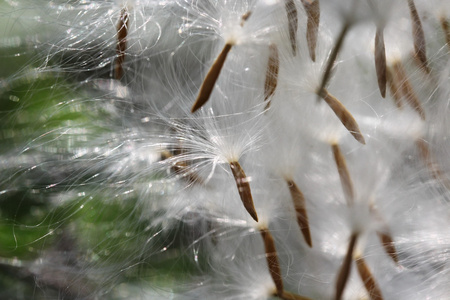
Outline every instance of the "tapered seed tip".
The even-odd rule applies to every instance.
[[[362,134],[360,133],[355,133],[353,134],[354,136],[357,140],[359,142],[364,145],[366,144],[365,140]]]

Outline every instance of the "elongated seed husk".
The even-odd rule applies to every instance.
[[[285,0],[285,7],[287,15],[288,21],[289,35],[293,54],[295,57],[297,50],[297,41],[298,19],[298,15],[297,8],[296,8],[294,0]]]
[[[356,259],[356,264],[358,272],[364,284],[364,285],[370,296],[371,300],[382,300],[383,298],[381,291],[377,283],[365,261],[363,258],[360,257]]]
[[[243,27],[243,26],[248,19],[251,15],[252,13],[251,11],[247,11],[246,13],[241,16],[241,21],[240,26]]]
[[[353,183],[350,176],[344,155],[342,153],[338,144],[333,144],[332,147],[333,154],[337,168],[340,178],[342,188],[347,201],[348,206],[353,205],[354,200],[354,196]]]
[[[347,252],[343,263],[338,274],[338,277],[336,283],[336,289],[335,300],[340,300],[342,297],[346,284],[351,272],[351,266],[354,249],[355,248],[358,236],[355,232],[351,236]]]
[[[269,272],[275,284],[277,291],[277,295],[282,295],[284,290],[280,267],[277,254],[273,237],[268,229],[261,229],[260,232],[264,243],[267,263],[268,264]]]
[[[322,97],[342,123],[353,136],[356,140],[362,144],[365,144],[365,140],[359,128],[359,126],[354,118],[351,114],[339,100],[332,95],[325,89],[320,96]]]
[[[316,47],[319,27],[320,21],[320,7],[319,0],[302,0],[302,3],[307,14],[307,28],[306,35],[310,57],[313,62],[315,62],[316,56]]]
[[[195,102],[192,107],[191,112],[193,113],[203,106],[209,99],[212,92],[215,84],[219,76],[227,56],[233,45],[227,42],[219,55],[214,62],[206,76],[201,86],[199,93]]]
[[[268,101],[265,108],[267,110],[270,106],[270,98],[274,93],[276,89],[278,80],[279,64],[279,59],[278,48],[274,43],[269,46],[269,53],[268,64],[266,72],[265,82],[264,89],[264,101]]]
[[[408,79],[405,71],[400,61],[398,61],[393,64],[393,67],[397,82],[407,103],[418,113],[422,120],[426,120],[425,112]]]
[[[386,58],[384,38],[383,28],[377,28],[375,38],[375,64],[379,89],[381,94],[383,98],[385,98],[386,92],[386,83],[387,79],[386,70]]]
[[[392,237],[389,233],[378,231],[377,234],[385,251],[392,259],[397,265],[399,264],[397,252]]]
[[[413,0],[408,0],[408,4],[412,21],[412,31],[414,43],[415,55],[427,73],[429,73],[426,52],[426,44],[425,37],[421,21],[416,8],[415,4]]]
[[[121,11],[120,18],[117,27],[117,40],[116,52],[117,56],[115,62],[115,70],[114,75],[116,79],[120,80],[123,76],[123,65],[125,58],[125,53],[127,46],[127,37],[129,18],[127,9],[123,8]]]
[[[442,28],[444,32],[447,46],[450,48],[450,23],[445,17],[441,17],[440,20]]]
[[[311,299],[306,297],[295,294],[286,291],[282,291],[284,292],[280,295],[276,295],[281,299],[286,300],[311,300]]]
[[[391,68],[387,68],[386,71],[387,78],[387,82],[389,86],[390,91],[395,103],[398,108],[402,108],[403,106],[401,89],[399,88],[396,76],[395,77]]]
[[[241,200],[245,208],[252,218],[258,223],[258,217],[254,205],[250,187],[249,180],[241,166],[238,161],[234,161],[229,163],[232,172],[234,177]]]
[[[435,162],[427,143],[422,139],[417,139],[416,144],[419,151],[420,155],[432,177],[437,180],[444,186],[448,189],[450,190],[450,180],[446,177],[437,163]]]
[[[190,183],[195,184],[203,184],[204,182],[198,175],[194,170],[189,170],[189,163],[185,161],[178,161],[171,165],[171,169],[175,174],[179,174],[180,175]],[[161,159],[164,160],[168,159],[174,156],[173,154],[166,150],[161,153]],[[179,152],[179,150],[178,150],[174,152]]]
[[[306,207],[305,199],[303,194],[296,184],[293,180],[286,180],[287,184],[289,188],[296,213],[297,217],[297,222],[299,226],[305,240],[309,247],[312,247],[312,242]]]

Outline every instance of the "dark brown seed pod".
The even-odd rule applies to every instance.
[[[440,19],[441,26],[445,35],[446,43],[449,48],[450,48],[450,23],[443,15]]]
[[[212,92],[215,84],[219,76],[227,56],[231,49],[233,45],[227,42],[219,55],[214,62],[206,76],[200,88],[200,90],[196,100],[192,107],[191,112],[193,113],[203,106],[209,99]]]
[[[311,300],[311,299],[306,297],[295,294],[286,291],[282,291],[284,292],[280,295],[275,295],[279,298],[285,300]]]
[[[316,53],[315,53],[317,41],[319,27],[320,21],[320,7],[319,0],[301,0],[307,15],[307,30],[306,35],[310,57],[314,63],[316,58]]]
[[[274,240],[270,232],[267,228],[261,228],[260,233],[262,237],[264,243],[266,256],[269,272],[275,284],[277,291],[277,295],[283,295],[284,290],[280,267],[276,250]]]
[[[351,236],[346,255],[343,263],[338,274],[337,280],[336,283],[336,289],[335,300],[339,300],[341,299],[345,289],[346,284],[351,272],[351,266],[353,254],[356,244],[358,236],[355,232]]]
[[[285,0],[285,7],[287,15],[288,21],[289,35],[293,54],[295,57],[297,50],[297,41],[298,19],[298,13],[294,0]]]
[[[265,109],[268,109],[270,106],[270,98],[274,93],[276,89],[278,80],[279,64],[279,59],[278,48],[274,43],[269,46],[269,53],[268,64],[266,72],[265,82],[264,89],[264,101],[268,101],[267,102]]]
[[[246,13],[241,16],[241,21],[240,26],[243,27],[243,26],[248,19],[251,15],[252,13],[251,11],[247,11]]]
[[[317,94],[322,98],[323,98],[328,105],[339,119],[341,122],[353,136],[356,140],[362,144],[365,144],[365,140],[359,128],[359,126],[354,118],[351,114],[339,100],[332,95],[325,89],[324,89],[321,94]]]
[[[430,72],[428,66],[426,52],[426,44],[425,37],[421,21],[415,5],[414,0],[408,0],[408,4],[412,21],[412,32],[413,36],[415,53],[415,57],[420,61],[421,65],[428,74]]]
[[[364,259],[360,257],[356,259],[356,264],[358,272],[364,284],[364,285],[370,296],[371,300],[383,300],[383,297],[380,289],[374,277],[366,263]]]
[[[397,84],[397,79],[394,75],[392,70],[390,69],[392,68],[387,68],[386,71],[387,79],[387,83],[388,83],[391,95],[397,107],[401,109],[403,106],[402,97],[402,93],[398,83]]]
[[[333,144],[332,147],[333,154],[339,175],[342,188],[345,196],[347,200],[347,203],[350,207],[354,202],[354,196],[353,183],[349,173],[344,155],[342,153],[338,144]]]
[[[120,80],[123,76],[123,64],[125,60],[125,53],[127,46],[127,38],[129,18],[128,11],[125,7],[121,11],[119,22],[117,26],[117,41],[116,52],[117,56],[115,62],[115,70],[114,75],[116,79]]]
[[[387,67],[386,66],[386,58],[384,38],[383,28],[377,28],[375,38],[375,64],[379,89],[382,97],[385,98],[386,94],[386,88],[387,76],[386,71]]]
[[[377,234],[385,251],[392,259],[399,266],[399,262],[397,253],[396,248],[391,235],[391,233],[378,231]]]
[[[398,83],[401,90],[403,96],[408,104],[418,113],[422,120],[426,120],[425,112],[407,77],[406,73],[401,62],[398,61],[393,64],[393,70],[396,78],[396,82]]]
[[[250,187],[249,180],[241,166],[238,161],[234,161],[229,163],[232,172],[235,180],[240,197],[243,204],[245,208],[252,218],[258,223],[258,217],[254,205]]]
[[[312,242],[306,206],[304,195],[293,180],[286,180],[289,189],[296,213],[297,217],[297,222],[299,226],[305,240],[309,247],[312,247]]]
[[[450,181],[447,177],[442,171],[438,164],[436,163],[434,158],[428,145],[423,139],[417,139],[416,144],[417,147],[419,151],[419,153],[428,170],[432,177],[440,182],[443,186],[449,190],[450,190]]]

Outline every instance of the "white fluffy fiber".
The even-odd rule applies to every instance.
[[[85,123],[78,133],[77,125],[68,123],[52,129],[38,128],[27,135],[24,144],[0,157],[8,173],[0,177],[12,189],[22,185],[30,168],[41,168],[57,184],[60,179],[68,184],[53,198],[56,204],[72,193],[87,193],[85,201],[106,201],[132,193],[138,198],[136,210],[152,229],[142,233],[146,251],[164,251],[152,244],[157,238],[154,231],[169,232],[182,225],[193,229],[195,237],[181,247],[192,261],[206,261],[197,274],[168,286],[156,280],[148,286],[115,285],[113,274],[139,262],[144,250],[137,250],[129,257],[114,258],[114,270],[103,270],[104,266],[93,262],[73,271],[79,275],[67,279],[66,285],[80,285],[80,278],[94,278],[104,286],[78,298],[108,297],[110,290],[115,299],[270,299],[276,290],[268,269],[260,229],[267,226],[274,237],[285,290],[313,299],[333,299],[337,277],[353,232],[360,234],[354,255],[361,255],[367,263],[385,299],[450,299],[450,175],[449,150],[450,50],[440,21],[445,19],[450,23],[450,8],[447,0],[415,0],[425,34],[429,74],[422,69],[415,58],[410,14],[407,0],[380,1],[374,11],[370,0],[320,1],[321,12],[315,62],[311,62],[306,39],[306,15],[302,1],[294,0],[298,12],[297,53],[292,55],[284,0],[64,1],[30,1],[6,0],[2,46],[11,37],[24,37],[20,43],[35,50],[39,68],[21,70],[11,77],[1,79],[5,90],[30,76],[67,76],[78,96],[61,105],[69,109],[101,112],[93,124]],[[374,62],[374,43],[376,24],[384,24],[387,65],[402,62],[407,79],[425,112],[425,121],[405,99],[399,109],[388,84],[385,100],[380,96]],[[358,123],[366,144],[357,143],[325,102],[316,95],[325,66],[341,28],[347,23],[351,24],[326,89],[342,102]],[[204,78],[223,46],[231,40],[233,44],[208,102],[194,114],[190,112]],[[298,227],[286,180],[293,180],[304,194],[313,246],[308,248]],[[113,79],[118,19],[124,6],[128,10],[129,20],[123,79]],[[238,160],[247,176],[259,222],[255,222],[244,209],[229,163]],[[330,146],[336,142],[346,159],[355,194],[353,206],[348,206]],[[275,44],[279,51],[279,70],[277,86],[266,111],[264,87],[270,44]],[[354,263],[343,299],[370,299]],[[377,235],[377,231],[390,232],[399,258],[397,266],[386,253]],[[33,266],[38,278],[52,266]],[[89,175],[99,179],[82,182],[65,177],[82,178]],[[253,12],[241,26],[241,16],[249,11]],[[95,188],[83,188],[95,182]]]

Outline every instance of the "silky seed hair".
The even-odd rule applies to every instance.
[[[21,286],[32,287],[33,297],[183,299],[255,299],[445,299],[448,293],[449,187],[446,141],[449,86],[448,5],[444,0],[386,0],[374,1],[286,0],[68,1],[16,0],[0,4],[6,19],[0,49],[5,67],[0,75],[1,151],[0,204],[22,200],[15,216],[0,206],[12,243],[0,246],[1,278],[7,270]],[[6,286],[6,297],[25,299],[28,289],[21,295]],[[14,63],[25,67],[13,74],[7,69]],[[22,210],[29,201],[35,204],[29,212]]]

